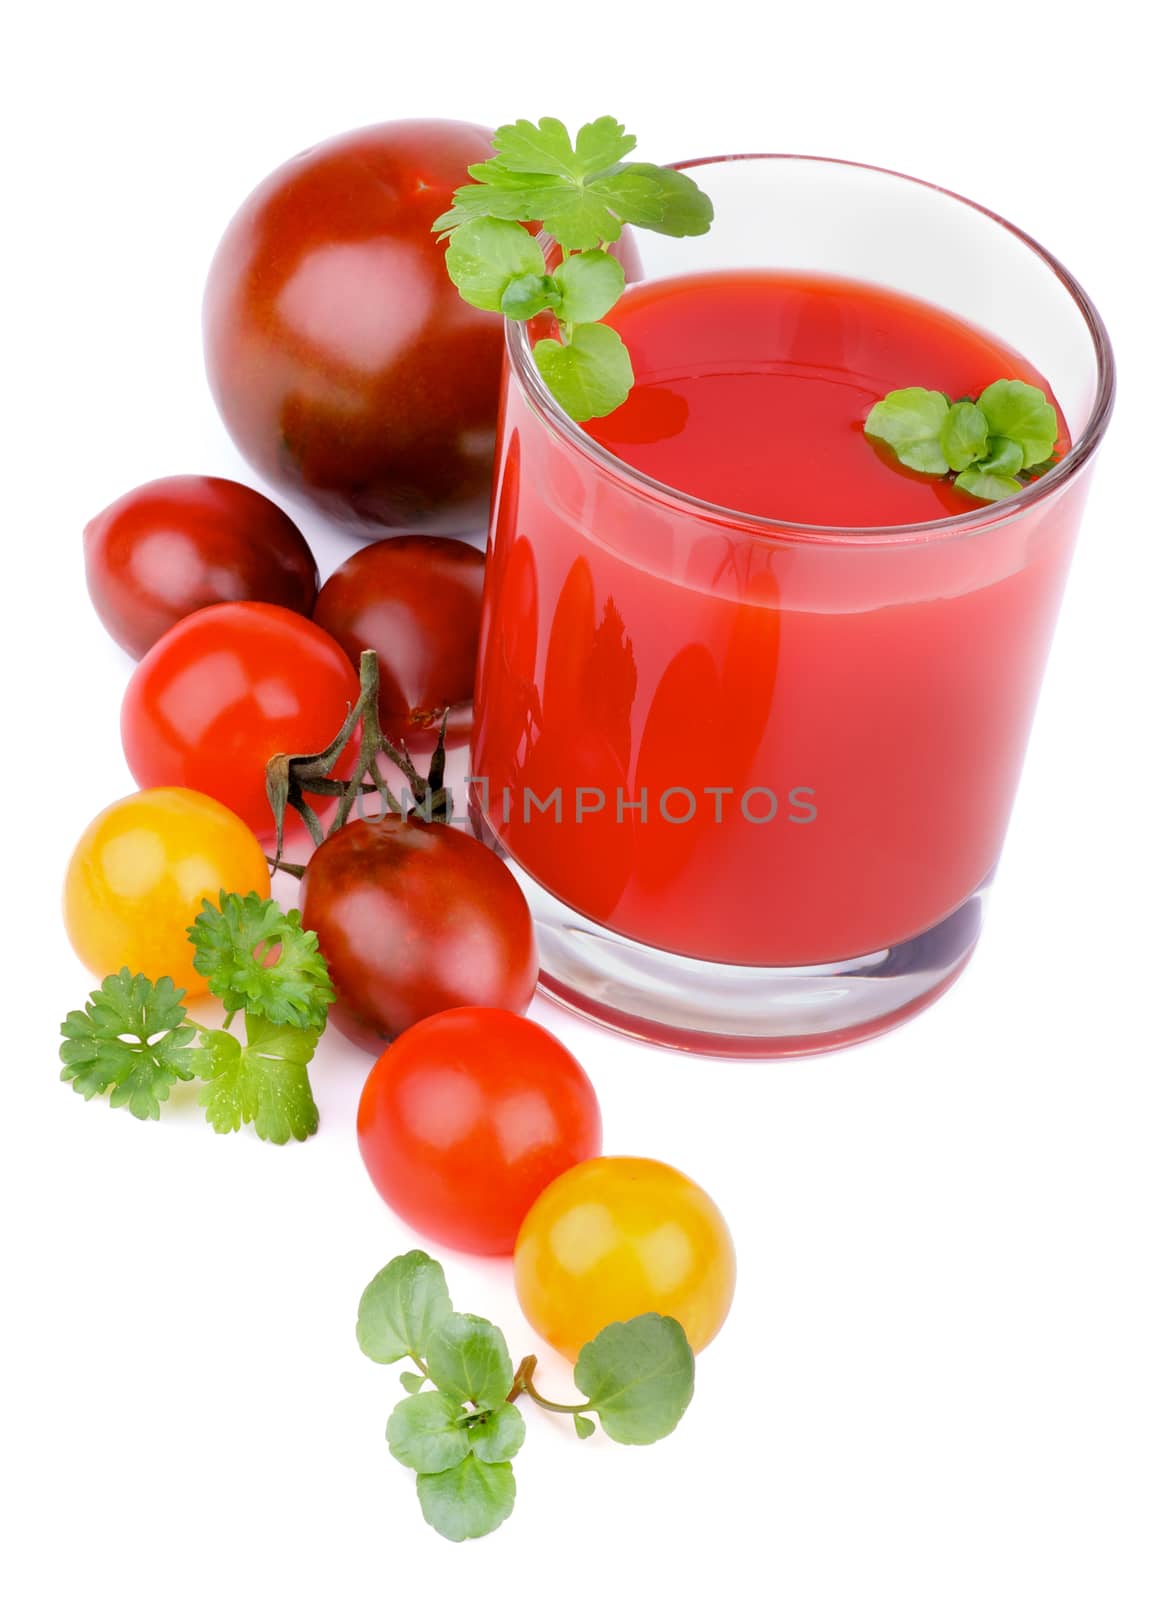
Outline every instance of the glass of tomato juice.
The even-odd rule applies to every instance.
[[[743,155],[684,164],[715,202],[712,231],[698,238],[639,237],[644,272],[607,318],[624,336],[637,376],[630,400],[608,417],[578,425],[553,402],[533,363],[528,326],[509,322],[470,776],[473,825],[507,857],[533,904],[545,990],[579,1011],[642,1038],[723,1055],[782,1055],[831,1048],[878,1033],[929,1004],[957,977],[972,953],[1008,819],[1093,461],[1113,404],[1113,354],[1098,314],[1072,275],[1022,231],[962,197],[895,173],[835,160]],[[1047,392],[1061,423],[1056,465],[1005,500],[988,502],[904,467],[862,432],[870,406],[892,389],[916,385],[973,398],[997,378],[1022,378]]]

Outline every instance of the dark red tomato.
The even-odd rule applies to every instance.
[[[484,557],[480,551],[458,540],[416,534],[379,541],[354,553],[323,585],[313,619],[340,643],[356,667],[363,649],[376,650],[380,669],[380,715],[384,732],[413,751],[432,747],[444,708],[450,708],[446,744],[456,747],[469,737],[482,602]]]
[[[131,490],[103,510],[85,528],[83,537],[87,584],[95,609],[110,635],[135,658],[141,657],[171,626],[194,611],[224,601],[259,600],[310,615],[319,581],[315,558],[299,530],[285,512],[257,491],[224,478],[180,475],[159,479]]]
[[[502,356],[502,319],[462,302],[445,272],[444,247],[430,231],[457,186],[468,181],[467,165],[492,156],[488,129],[456,121],[412,120],[366,127],[314,146],[276,170],[249,196],[229,224],[210,268],[204,303],[205,353],[212,392],[232,437],[249,462],[277,486],[308,494],[336,516],[396,527],[460,533],[484,527],[490,487]]]
[[[470,1006],[431,1017],[409,1029],[381,1055],[368,1077],[359,1104],[357,1127],[361,1156],[380,1195],[412,1228],[443,1245],[479,1254],[509,1254],[528,1210],[547,1185],[569,1168],[601,1153],[601,1116],[593,1087],[576,1060],[557,1039],[533,1021],[502,1010]]]
[[[308,754],[322,749],[333,739],[359,694],[358,677],[338,644],[311,621],[285,609],[256,602],[238,602],[202,609],[172,627],[138,664],[127,688],[120,716],[123,746],[131,772],[141,787],[180,786],[210,795],[237,813],[261,836],[272,833],[272,815],[265,788],[265,763],[275,754]]]
[[[423,1018],[460,1006],[489,1006],[521,1013],[533,995],[538,973],[532,918],[522,893],[499,856],[454,825],[389,816],[377,821],[358,820],[343,827],[312,854],[302,884],[303,923],[316,931],[338,996],[331,1016],[345,1034],[373,1053]]]

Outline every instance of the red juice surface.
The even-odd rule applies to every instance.
[[[654,946],[722,962],[794,966],[853,958],[923,933],[957,908],[991,873],[1002,842],[1081,504],[1077,488],[1010,517],[900,466],[861,431],[869,406],[893,388],[915,385],[971,396],[1001,376],[1049,386],[1019,355],[939,309],[874,286],[801,274],[731,272],[673,279],[630,289],[612,316],[631,352],[637,384],[626,406],[586,430],[613,455],[659,482],[719,506],[793,523],[858,529],[928,521],[980,508],[997,523],[971,534],[903,541],[819,540],[746,531],[629,486],[616,463],[597,464],[550,430],[508,379],[487,582],[473,768],[490,822],[519,863],[551,892],[592,919]]]

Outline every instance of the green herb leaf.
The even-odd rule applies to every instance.
[[[319,1119],[306,1070],[320,1036],[313,1030],[277,1024],[262,1016],[246,1015],[244,1044],[226,1030],[205,1031],[197,1058],[197,1073],[206,1080],[199,1094],[199,1103],[206,1108],[207,1120],[219,1134],[238,1130],[244,1124],[253,1124],[259,1138],[280,1145],[293,1138],[301,1142],[317,1131]]]
[[[503,1333],[485,1318],[453,1312],[433,1330],[426,1347],[425,1360],[431,1381],[445,1394],[484,1409],[494,1409],[505,1401],[513,1382],[513,1369]]]
[[[356,1336],[362,1352],[377,1363],[390,1364],[407,1356],[421,1362],[436,1330],[452,1313],[452,1306],[442,1266],[421,1250],[413,1250],[390,1261],[366,1286],[359,1303]]]
[[[511,280],[501,298],[500,309],[505,316],[514,320],[525,321],[547,309],[557,309],[561,302],[561,291],[552,276],[544,273],[540,275],[529,274]]]
[[[110,1106],[125,1107],[140,1120],[159,1120],[161,1102],[167,1099],[173,1082],[189,1080],[195,1076],[197,1052],[192,1044],[197,1030],[186,1022],[183,994],[168,976],[153,982],[140,973],[132,976],[126,966],[108,977],[90,995],[84,1011],[71,1011],[60,1026],[63,1039],[58,1055],[64,1066],[60,1076],[87,1100],[110,1089]]]
[[[974,402],[960,400],[951,406],[944,417],[939,430],[939,442],[947,466],[958,473],[988,455],[989,428],[984,414]]]
[[[506,1402],[469,1426],[468,1433],[469,1444],[475,1455],[484,1462],[495,1463],[511,1459],[523,1445],[526,1430],[524,1419],[515,1404]]]
[[[529,232],[518,221],[503,221],[490,214],[456,227],[450,236],[446,254],[446,268],[461,297],[470,304],[486,311],[501,311],[505,291],[516,279],[541,278],[546,271],[542,250]]]
[[[406,1369],[398,1375],[402,1386],[410,1395],[415,1395],[424,1387],[425,1379],[421,1373]]]
[[[1017,478],[988,472],[980,465],[976,465],[959,474],[955,480],[955,487],[980,499],[994,501],[1005,499],[1021,490],[1024,486]]]
[[[454,1542],[481,1537],[495,1530],[512,1512],[515,1500],[515,1483],[511,1463],[486,1463],[471,1453],[456,1466],[440,1473],[418,1475],[417,1490],[422,1512],[426,1522],[445,1538]]]
[[[585,323],[597,321],[612,308],[625,288],[625,272],[620,262],[605,251],[594,250],[567,256],[553,274],[553,280],[561,295],[557,311],[560,320],[571,323]]]
[[[420,1473],[440,1473],[460,1462],[470,1452],[470,1440],[466,1429],[457,1425],[465,1415],[459,1402],[432,1389],[399,1402],[389,1417],[386,1436],[391,1454],[403,1465]]]
[[[571,418],[580,421],[606,415],[625,401],[635,380],[629,355],[618,333],[603,323],[583,323],[575,329],[570,343],[564,345],[550,338],[537,341],[532,352],[536,365],[553,396]]]
[[[942,393],[918,387],[909,387],[893,391],[873,406],[865,422],[866,435],[882,440],[890,446],[902,464],[914,470],[932,475],[946,475],[948,464],[940,443],[940,433],[949,409],[947,398]]]
[[[581,1439],[588,1439],[596,1430],[596,1424],[592,1419],[581,1413],[576,1413],[573,1418],[576,1434]]]
[[[1044,461],[1053,453],[1058,433],[1058,422],[1055,410],[1041,390],[1020,380],[1000,380],[986,387],[977,402],[987,421],[990,433],[1012,441],[1021,448],[1023,455],[1022,466],[1031,467]]]
[[[194,950],[194,966],[229,1013],[243,1010],[276,1024],[319,1030],[324,1027],[334,992],[315,932],[303,928],[298,910],[284,911],[276,902],[253,891],[246,896],[220,892],[218,910],[204,899],[203,909],[187,933]]]
[[[491,217],[507,221],[539,221],[565,250],[585,250],[617,239],[622,226],[602,197],[583,185],[568,179],[509,173],[488,163],[476,169],[480,174],[492,169],[489,181],[460,187],[454,193],[454,206],[435,221],[434,230],[445,232],[480,218]]]
[[[609,115],[580,127],[574,146],[565,124],[554,118],[541,118],[537,124],[525,119],[498,128],[492,142],[500,165],[514,173],[555,175],[578,180],[606,171],[635,147],[635,137],[626,134],[624,126]],[[472,174],[478,177],[478,169],[470,168]]]
[[[597,179],[591,186],[592,193],[599,195],[624,222],[672,237],[694,236],[708,233],[713,217],[713,205],[709,198],[686,173],[646,163],[628,163],[611,175]]]
[[[1013,476],[1021,470],[1023,463],[1023,449],[1017,442],[1004,438],[994,437],[989,440],[988,449],[983,459],[977,463],[982,471],[1000,476]]]
[[[674,1319],[649,1313],[607,1326],[580,1351],[573,1380],[592,1405],[606,1434],[618,1443],[649,1444],[667,1435],[675,1428],[693,1396],[695,1364],[693,1354],[680,1324]]]

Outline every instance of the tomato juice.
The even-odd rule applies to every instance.
[[[724,271],[632,286],[610,317],[630,349],[637,385],[625,406],[581,430],[539,414],[512,369],[504,393],[471,767],[481,812],[516,863],[574,911],[648,946],[716,962],[786,967],[842,961],[906,941],[941,923],[991,875],[1000,851],[1085,491],[1081,479],[1016,513],[904,469],[862,433],[869,407],[891,389],[915,384],[971,397],[1002,376],[1049,387],[1019,354],[945,311],[897,292],[846,279],[772,271]],[[973,522],[933,525],[971,511]]]

